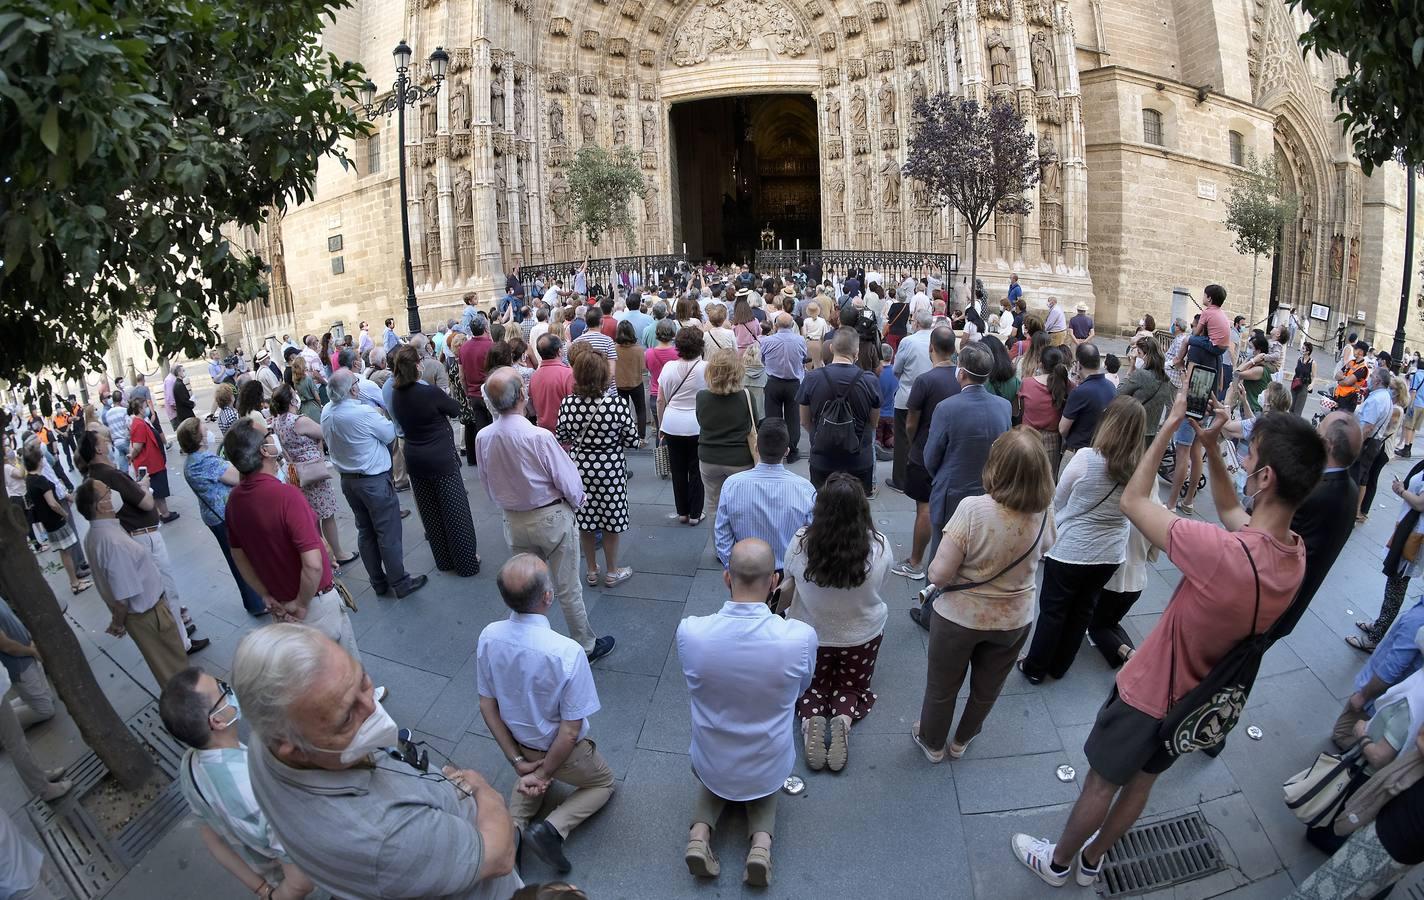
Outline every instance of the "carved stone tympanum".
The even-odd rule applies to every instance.
[[[778,2],[758,2],[754,0],[703,0],[677,27],[671,51],[671,61],[678,66],[698,65],[714,55],[733,53],[754,49],[766,49],[779,56],[799,57],[809,48],[811,39],[798,20],[787,7]]]

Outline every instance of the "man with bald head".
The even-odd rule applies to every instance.
[[[712,849],[712,833],[727,801],[745,803],[750,844],[743,880],[754,886],[769,885],[777,792],[794,767],[796,755],[793,726],[796,703],[811,683],[818,647],[817,634],[809,624],[774,616],[764,601],[778,582],[775,557],[767,542],[750,537],[733,545],[724,578],[732,596],[716,614],[684,618],[677,631],[677,650],[688,686],[691,708],[691,766],[699,783],[685,860],[692,875],[716,878],[721,866]]]
[[[492,500],[504,511],[506,538],[513,553],[530,553],[547,563],[554,593],[563,611],[570,637],[581,646],[592,663],[613,650],[613,636],[595,638],[584,606],[579,570],[579,535],[574,511],[584,503],[584,490],[578,470],[551,432],[529,422],[525,414],[528,398],[522,377],[512,367],[499,367],[490,372],[473,402],[487,403],[494,416],[493,422],[478,433],[474,446],[481,481]]]
[[[553,601],[552,582],[546,564],[535,555],[523,552],[510,558],[498,572],[497,587],[511,613],[507,620],[490,623],[480,635],[477,652],[477,681],[482,718],[519,777],[509,800],[510,814],[534,852],[564,875],[572,868],[561,848],[571,831],[605,805],[614,791],[614,775],[588,736],[588,718],[601,707],[587,658],[577,643],[552,630],[546,615]],[[553,780],[576,788],[540,822],[528,824],[542,805],[546,791]]]
[[[782,312],[774,317],[775,331],[759,341],[767,378],[764,393],[765,410],[760,411],[763,416],[783,419],[787,424],[790,454],[786,462],[794,462],[799,456],[800,422],[796,399],[809,357],[806,340],[797,332],[794,318],[788,313]]]

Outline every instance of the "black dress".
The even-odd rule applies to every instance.
[[[404,387],[394,387],[392,394],[392,415],[404,434],[404,451],[413,493],[437,569],[441,571],[453,570],[460,576],[471,576],[480,572],[476,536],[449,419],[461,414],[461,404],[437,387],[418,382]]]

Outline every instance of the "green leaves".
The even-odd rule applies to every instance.
[[[1295,218],[1299,198],[1285,193],[1274,161],[1260,159],[1250,152],[1243,171],[1233,174],[1229,193],[1226,199],[1226,227],[1236,235],[1235,248],[1239,254],[1256,257],[1270,255],[1275,251],[1278,235],[1286,222]]]
[[[45,147],[53,154],[57,154],[59,150],[60,135],[59,124],[59,111],[57,105],[52,105],[48,108],[41,125],[40,138]]]
[[[581,229],[592,245],[597,247],[606,231],[619,229],[630,247],[637,243],[630,201],[635,196],[642,198],[647,192],[638,164],[637,156],[625,145],[612,154],[596,144],[585,144],[578,152],[568,173],[570,220],[573,227]]]

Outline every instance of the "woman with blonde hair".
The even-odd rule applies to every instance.
[[[228,430],[240,417],[235,405],[235,390],[229,381],[218,385],[214,393],[215,419],[222,434],[226,434]]]
[[[599,583],[597,563],[597,535],[601,530],[605,565],[603,585],[613,588],[633,576],[632,568],[618,566],[620,535],[629,528],[627,476],[624,448],[642,446],[630,405],[623,397],[606,393],[610,377],[606,357],[584,342],[580,343],[591,348],[572,355],[573,392],[560,403],[555,435],[577,466],[585,491],[585,502],[576,512],[582,552],[587,568],[586,582],[591,588]]]
[[[1039,558],[1055,539],[1055,526],[1048,509],[1054,494],[1053,475],[1041,443],[1031,431],[1018,427],[999,436],[992,446],[982,475],[985,494],[962,499],[948,523],[927,574],[931,584],[944,586],[932,600],[926,685],[919,720],[912,726],[912,738],[932,764],[963,756],[993,707],[1029,633],[1034,607],[1035,575]],[[967,674],[971,689],[952,742],[946,747],[958,695]]]
[[[723,483],[731,475],[751,469],[755,463],[748,439],[760,418],[749,392],[744,385],[744,368],[735,349],[727,348],[713,353],[706,363],[705,375],[706,389],[698,392],[695,399],[698,427],[698,455],[700,476],[704,487],[705,508],[715,518]]]
[[[830,328],[829,323],[821,317],[821,306],[819,301],[811,301],[806,306],[804,319],[802,323],[802,335],[807,342],[807,355],[810,360],[809,368],[814,369],[822,366],[822,343],[827,332]]]
[[[1130,397],[1118,396],[1104,410],[1091,446],[1074,454],[1061,475],[1054,496],[1056,541],[1046,556],[1039,617],[1028,654],[1019,663],[1020,671],[1035,685],[1046,677],[1063,678],[1075,659],[1102,589],[1125,559],[1130,526],[1120,507],[1122,493],[1144,452],[1145,411],[1141,403]]]
[[[728,349],[735,350],[737,346],[736,336],[731,328],[726,326],[727,316],[727,307],[720,302],[711,302],[706,309],[707,323],[703,326],[704,336],[704,359],[710,359],[711,355],[721,350]]]
[[[319,424],[321,417],[321,404],[318,390],[315,380],[307,370],[306,360],[299,355],[294,355],[291,360],[291,379],[289,383],[293,389],[298,406],[296,410],[297,414],[304,416]]]

